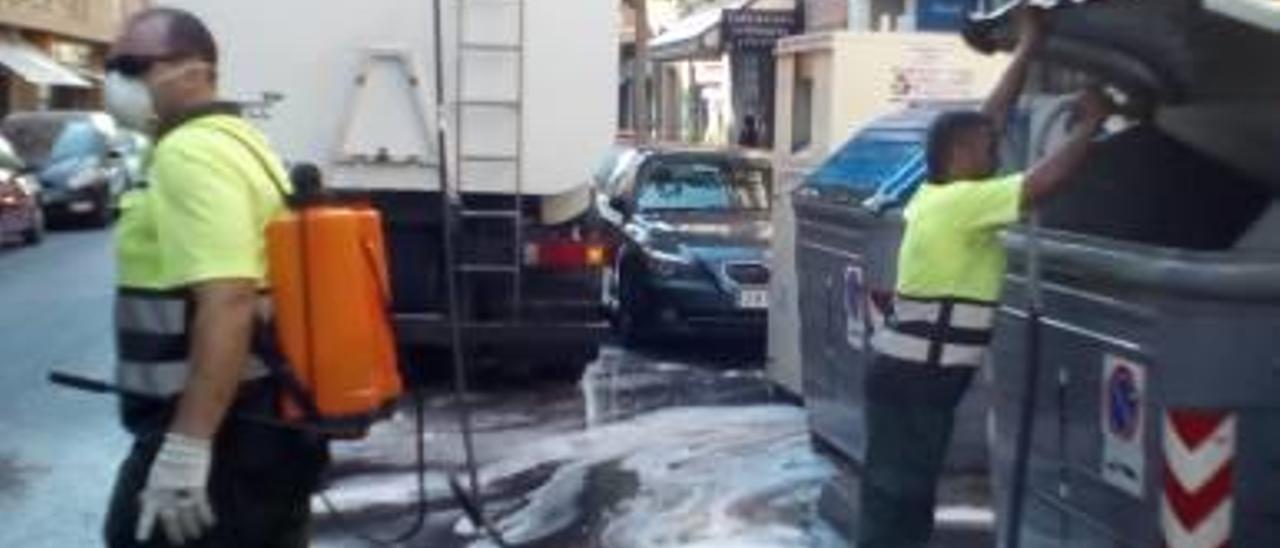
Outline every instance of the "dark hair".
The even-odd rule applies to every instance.
[[[219,54],[217,44],[212,34],[207,27],[196,15],[181,9],[165,7],[155,7],[138,13],[133,20],[134,24],[157,17],[166,23],[166,37],[171,54],[175,56],[196,58],[214,65],[218,64]]]
[[[966,110],[944,112],[937,117],[930,126],[927,140],[926,161],[929,182],[945,183],[948,172],[950,155],[957,140],[966,136],[973,130],[985,127],[991,127],[991,120],[981,112]]]

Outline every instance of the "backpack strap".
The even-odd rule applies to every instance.
[[[252,349],[264,363],[272,375],[280,381],[283,390],[303,411],[308,419],[317,420],[321,417],[312,395],[288,366],[288,359],[284,354],[274,329],[273,321],[262,318],[256,318],[251,345]],[[210,128],[231,138],[240,144],[252,154],[279,194],[287,207],[292,207],[293,195],[289,193],[266,158],[256,146],[243,136],[225,128],[214,125]]]

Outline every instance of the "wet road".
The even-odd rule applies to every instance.
[[[489,388],[473,397],[480,492],[486,518],[512,545],[555,548],[847,546],[847,511],[826,520],[818,510],[856,484],[851,475],[811,448],[803,411],[785,402],[762,377],[760,345],[684,341],[636,353],[609,346],[578,382],[560,381]],[[99,529],[114,470],[129,441],[117,425],[113,399],[50,387],[45,378],[54,369],[109,379],[112,347],[109,328],[112,270],[107,232],[54,233],[41,247],[0,250],[0,411],[0,546],[56,547],[100,545]],[[493,546],[464,516],[448,488],[447,478],[465,476],[454,398],[446,388],[426,389],[423,436],[417,437],[412,405],[407,404],[363,442],[338,444],[326,496],[315,498],[317,547],[378,546],[366,535],[386,539],[413,524],[418,496],[414,440],[423,439],[427,468],[422,484],[428,504],[423,526],[402,546],[465,547]],[[989,528],[989,515],[964,510],[984,488],[961,481],[945,485],[942,497],[951,521],[976,521],[978,529]],[[935,546],[990,546],[982,534],[943,537]]]
[[[0,249],[0,437],[0,546],[99,546],[99,527],[115,464],[126,448],[127,440],[117,425],[113,400],[54,388],[44,379],[53,368],[94,376],[108,377],[113,349],[109,330],[112,274],[108,233],[104,231],[53,233],[40,247]]]

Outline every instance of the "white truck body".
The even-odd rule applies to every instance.
[[[437,113],[432,1],[366,0],[355,2],[300,0],[162,0],[159,4],[189,9],[209,24],[221,47],[220,90],[226,98],[252,105],[250,112],[288,161],[314,163],[324,169],[330,187],[359,190],[439,191],[436,126],[443,120],[450,131],[449,161],[465,192],[504,194],[516,189],[515,165],[519,164],[522,193],[534,196],[560,196],[581,191],[596,160],[611,143],[616,126],[618,11],[612,2],[576,2],[570,7],[555,0],[525,0],[523,41],[520,30],[520,0],[467,0],[464,17],[458,17],[459,0],[443,0],[444,110]],[[465,51],[460,72],[457,30],[461,23],[467,43],[520,46],[514,51]],[[518,154],[519,162],[469,161],[470,157],[509,157]],[[373,52],[402,56],[403,63],[391,57],[369,58]],[[467,101],[487,101],[493,104],[459,106]]]
[[[219,91],[224,98],[243,104],[288,162],[315,164],[322,169],[326,188],[366,200],[381,211],[387,238],[393,314],[399,344],[405,349],[452,347],[458,323],[467,344],[483,345],[484,363],[561,367],[592,361],[607,327],[598,303],[599,265],[590,261],[590,176],[597,161],[613,143],[617,116],[619,13],[615,3],[547,0],[441,0],[440,36],[436,36],[434,0],[160,0],[157,4],[188,9],[207,23],[221,47]],[[457,227],[458,248],[450,262],[443,247],[446,202]],[[541,264],[538,259],[541,246],[576,252],[577,263]],[[456,292],[466,304],[456,312],[449,307],[447,276],[459,281]],[[444,129],[448,179],[441,182],[440,129]],[[441,77],[437,79],[436,44],[441,46]]]

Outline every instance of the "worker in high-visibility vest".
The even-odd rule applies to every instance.
[[[146,397],[122,400],[122,421],[136,440],[119,471],[104,532],[108,546],[306,547],[310,516],[310,496],[327,461],[326,441],[303,432],[243,421],[236,416],[274,414],[282,391],[250,344],[255,330],[265,323],[266,224],[283,210],[287,181],[281,163],[261,134],[236,114],[234,106],[216,101],[218,50],[212,35],[199,19],[183,11],[156,7],[132,17],[110,51],[105,91],[107,108],[122,124],[151,133],[155,141],[146,169],[146,186],[123,195],[117,232],[118,284],[116,325],[119,359],[116,378],[123,389]]]
[[[890,319],[871,339],[876,355],[865,381],[867,452],[861,483],[861,516],[857,535],[860,548],[925,547],[933,531],[936,490],[953,427],[955,409],[988,351],[1006,264],[1005,252],[997,234],[1066,185],[1086,158],[1093,139],[1113,109],[1101,90],[1087,89],[1078,103],[1078,121],[1064,144],[1025,173],[998,175],[997,147],[1010,112],[1022,90],[1033,57],[1044,40],[1043,24],[1037,11],[1026,7],[1019,15],[1019,42],[1010,66],[980,112],[963,111],[943,113],[931,127],[927,145],[928,180],[911,199],[904,212],[906,227],[899,253],[895,300]]]

